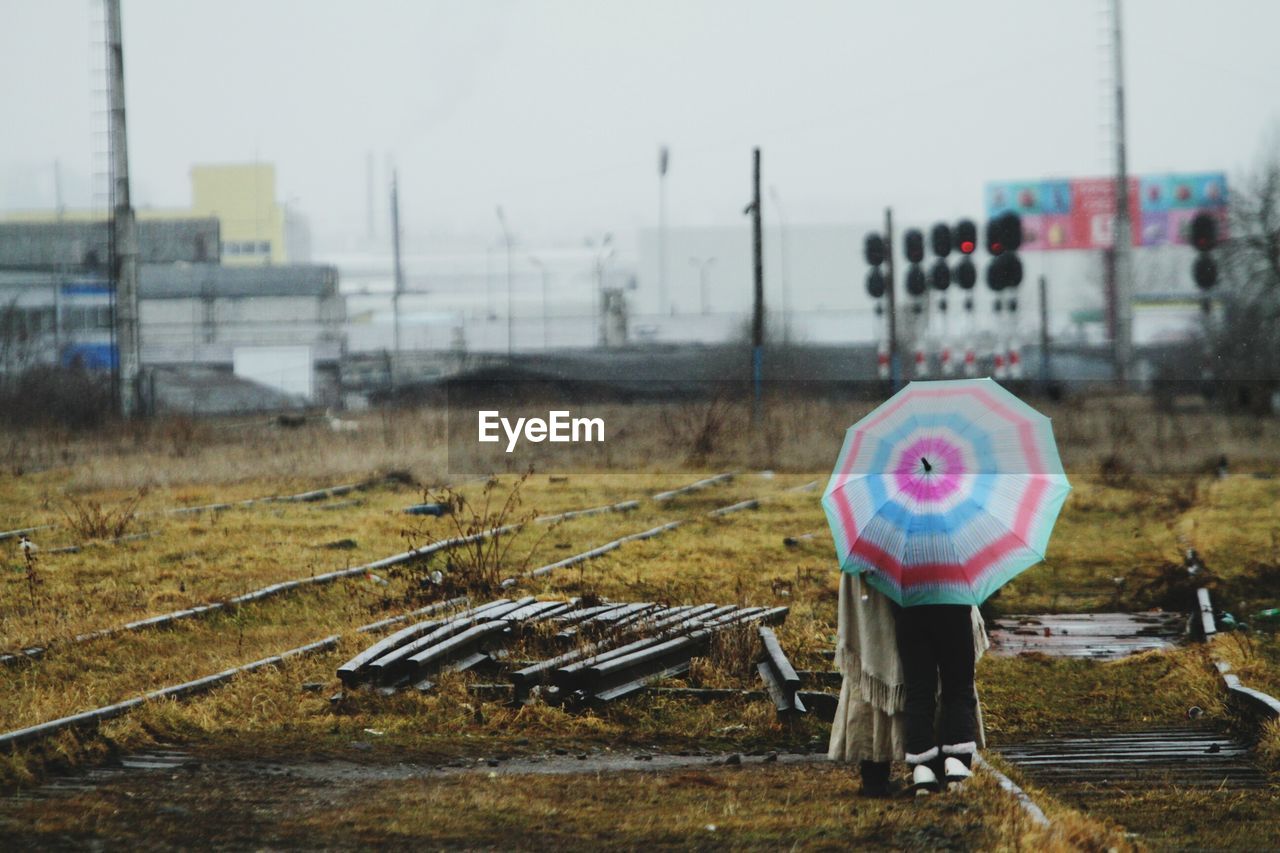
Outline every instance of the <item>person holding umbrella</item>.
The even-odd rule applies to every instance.
[[[962,783],[981,741],[981,721],[973,684],[974,667],[987,642],[975,607],[1020,572],[1042,560],[1054,522],[1070,490],[1047,419],[989,379],[911,383],[849,429],[822,500],[844,575],[857,577],[861,594],[842,576],[840,646],[837,657],[847,678],[836,720],[845,734],[832,733],[832,758],[865,753],[877,761],[888,751],[912,764],[912,785],[920,793],[939,789],[940,777]],[[850,634],[857,631],[858,688],[856,697],[851,687]],[[875,707],[884,717],[869,716],[859,702]],[[859,751],[857,742],[885,748]],[[879,605],[868,588],[889,601]],[[934,717],[941,696],[941,716]]]
[[[924,703],[933,701],[939,684],[936,669],[931,675],[908,650],[908,657],[916,667],[909,676],[898,647],[897,604],[856,575],[841,572],[839,592],[839,614],[835,666],[844,675],[827,751],[830,760],[858,765],[864,797],[887,797],[895,793],[891,780],[891,762],[913,751],[927,753],[934,745],[934,718]],[[926,756],[925,769],[933,773],[932,779],[911,780],[918,790],[930,790],[939,787],[938,779],[946,777],[956,784],[968,777],[953,764],[950,775],[937,749],[931,761]],[[984,625],[977,607],[969,609],[968,639],[956,641],[968,646],[975,662],[989,647]],[[976,748],[985,747],[985,733],[975,691],[972,687],[972,737]],[[913,685],[927,693],[927,700],[917,694],[911,706],[915,716],[909,719],[907,698]],[[966,770],[973,759],[956,756]]]

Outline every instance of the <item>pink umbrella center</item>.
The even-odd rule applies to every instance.
[[[928,437],[916,440],[904,450],[897,467],[893,472],[899,490],[920,502],[931,502],[943,500],[949,496],[959,487],[964,468],[961,452],[953,442],[937,437]]]

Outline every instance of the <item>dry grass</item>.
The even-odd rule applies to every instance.
[[[139,505],[147,494],[144,488],[116,505],[105,505],[100,501],[89,497],[79,498],[73,495],[68,496],[63,511],[65,526],[78,540],[111,539],[122,537],[134,523]]]
[[[0,827],[17,843],[104,835],[130,846],[313,846],[319,838],[333,847],[402,847],[528,849],[677,849],[973,849],[1000,850],[1129,849],[1118,831],[1077,818],[1048,832],[1035,828],[990,780],[979,776],[965,792],[920,802],[863,800],[856,796],[857,784],[846,769],[829,765],[790,766],[778,764],[734,768],[705,766],[660,774],[644,772],[563,775],[543,779],[483,773],[389,781],[250,775],[219,765],[155,782],[139,779],[66,798],[56,812],[31,804],[8,804],[0,813]],[[226,809],[226,790],[233,789],[254,807]]]
[[[825,741],[825,727],[810,720],[791,730],[778,724],[767,701],[700,705],[650,695],[581,715],[537,704],[516,710],[473,697],[467,686],[485,675],[449,675],[428,695],[355,693],[333,705],[336,666],[371,641],[349,632],[413,598],[410,578],[391,576],[388,588],[353,580],[173,628],[60,649],[31,668],[0,672],[0,727],[7,729],[124,698],[344,631],[340,650],[243,678],[189,703],[156,703],[104,727],[98,737],[64,735],[4,758],[0,779],[31,780],[46,766],[167,740],[193,743],[212,754],[283,755],[296,751],[347,756],[366,728],[385,732],[359,760],[437,759],[536,749],[809,747]],[[404,551],[407,531],[424,541],[452,534],[448,519],[411,519],[400,511],[422,494],[391,485],[360,494],[338,512],[307,504],[271,504],[201,516],[148,516],[159,508],[287,493],[366,478],[384,469],[408,469],[421,482],[445,481],[443,419],[434,412],[365,416],[360,433],[272,429],[261,423],[157,425],[99,438],[23,437],[25,458],[67,462],[68,466],[7,478],[0,486],[0,529],[62,521],[59,509],[69,498],[113,508],[147,487],[138,511],[151,539],[42,557],[39,607],[31,607],[16,551],[0,586],[0,647],[41,643]],[[836,577],[817,493],[786,493],[785,488],[825,476],[845,428],[869,407],[806,402],[773,409],[761,434],[690,427],[687,446],[663,446],[662,407],[635,407],[623,428],[643,437],[624,459],[601,456],[565,480],[535,474],[521,491],[525,509],[544,514],[643,497],[727,467],[769,466],[785,473],[768,480],[753,475],[661,505],[574,520],[547,530],[531,562],[547,563],[678,517],[683,527],[521,587],[541,596],[590,595],[668,603],[787,604],[792,612],[778,634],[798,669],[826,669],[835,634]],[[1271,568],[1280,564],[1279,483],[1241,472],[1271,470],[1280,452],[1274,426],[1205,415],[1159,416],[1120,399],[1062,408],[1054,413],[1063,455],[1076,488],[1060,519],[1046,562],[1008,585],[994,604],[1006,613],[1150,606],[1171,596],[1170,576],[1188,546],[1198,548],[1227,604],[1265,605]],[[850,803],[848,770],[776,770],[749,777],[727,773],[709,804],[701,783],[642,776],[600,783],[598,800],[585,801],[569,787],[454,781],[379,792],[381,824],[350,810],[333,820],[306,810],[282,832],[326,831],[354,843],[488,843],[481,817],[506,829],[561,826],[565,833],[595,831],[607,805],[637,803],[613,838],[616,846],[700,843],[739,846],[937,846],[1054,849],[1124,846],[1115,829],[1050,803],[1056,828],[1046,837],[982,782],[963,811],[927,813],[943,835],[925,837],[919,810],[871,804],[845,813],[830,803]],[[984,661],[978,674],[992,742],[1116,723],[1141,727],[1183,719],[1188,703],[1224,714],[1216,688],[1197,649],[1106,664],[1028,659]],[[750,635],[723,638],[686,681],[709,686],[758,686],[742,660]],[[1256,640],[1239,664],[1261,687],[1280,672],[1273,641]],[[126,838],[128,809],[107,796],[85,809]],[[708,520],[705,511],[759,495],[770,496],[759,510]],[[704,471],[659,473],[691,452],[707,462]],[[66,527],[36,535],[45,550],[76,540]],[[700,835],[707,809],[730,810],[714,837]],[[434,836],[416,814],[428,808],[452,821]],[[1208,473],[1220,452],[1231,459],[1233,476],[1219,482]],[[748,779],[762,805],[748,820],[741,811]],[[669,804],[674,834],[664,836],[656,816]],[[820,534],[788,549],[782,538],[813,531]],[[459,486],[472,501],[482,498],[483,483]],[[75,808],[53,821],[74,830]],[[335,551],[318,546],[346,539],[356,547]],[[1263,747],[1280,754],[1274,729]],[[493,817],[510,801],[508,824]]]

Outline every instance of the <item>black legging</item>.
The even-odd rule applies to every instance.
[[[895,605],[896,636],[905,682],[905,747],[909,762],[919,763],[932,760],[940,754],[934,748],[941,745],[943,753],[967,756],[973,749],[976,726],[976,696],[974,688],[975,651],[972,636],[971,608],[967,605],[925,605],[903,608]],[[935,710],[939,680],[941,684],[941,725],[935,735]]]

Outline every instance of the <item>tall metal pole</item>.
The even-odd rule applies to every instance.
[[[1046,391],[1050,378],[1050,362],[1049,345],[1050,345],[1047,292],[1047,278],[1044,274],[1039,279],[1040,321],[1040,380]]]
[[[507,350],[508,362],[511,358],[513,349],[512,343],[513,335],[513,276],[512,243],[508,225],[502,208],[499,204],[495,210],[503,232],[506,249],[506,263],[507,309],[506,314],[507,336]]]
[[[762,386],[764,330],[763,240],[762,229],[761,170],[761,150],[757,146],[753,152],[753,199],[751,207],[753,226],[754,303],[752,329],[753,353],[752,357],[754,397],[754,417],[756,424],[760,424],[762,417]]]
[[[540,271],[541,283],[542,309],[542,338],[543,350],[548,349],[548,271],[545,264],[537,257],[530,255],[528,260]]]
[[[659,314],[664,317],[668,312],[668,301],[667,282],[668,276],[667,253],[666,196],[666,176],[669,164],[669,150],[665,145],[660,149],[659,162],[659,267],[658,279]]]
[[[394,268],[393,312],[394,334],[393,338],[394,348],[391,372],[391,383],[393,388],[398,388],[401,354],[401,315],[400,306],[404,285],[401,249],[401,231],[398,194],[398,171],[393,169],[391,192],[391,220]]]
[[[699,268],[699,276],[700,312],[704,317],[710,313],[709,290],[709,282],[708,277],[709,269],[716,261],[715,257],[702,258],[696,257],[690,257],[691,265]]]
[[[771,200],[777,212],[780,229],[781,295],[781,307],[783,342],[788,345],[790,341],[790,324],[791,320],[789,290],[788,247],[788,230],[785,216],[776,187],[771,186],[770,190]]]
[[[66,212],[63,198],[62,183],[60,160],[55,159],[53,168],[54,172],[55,208],[57,221],[63,221]]]
[[[1116,324],[1114,344],[1116,378],[1123,383],[1133,379],[1133,290],[1131,234],[1127,164],[1122,30],[1121,26],[1122,8],[1121,0],[1112,0],[1115,97],[1116,121],[1115,132],[1116,153],[1114,239],[1115,260]]]
[[[140,357],[138,291],[138,249],[135,217],[130,198],[121,16],[119,0],[104,0],[107,28],[107,50],[113,209],[111,225],[116,297],[115,320],[118,344],[119,383],[117,404],[121,415],[128,418],[141,414],[139,400]]]
[[[888,206],[885,211],[885,279],[887,299],[887,316],[889,349],[890,385],[893,391],[898,390],[900,373],[899,368],[896,311],[896,299],[894,275],[894,240],[892,208]]]
[[[367,238],[371,243],[376,238],[375,219],[375,200],[374,155],[373,151],[368,151],[366,161],[366,190]]]

